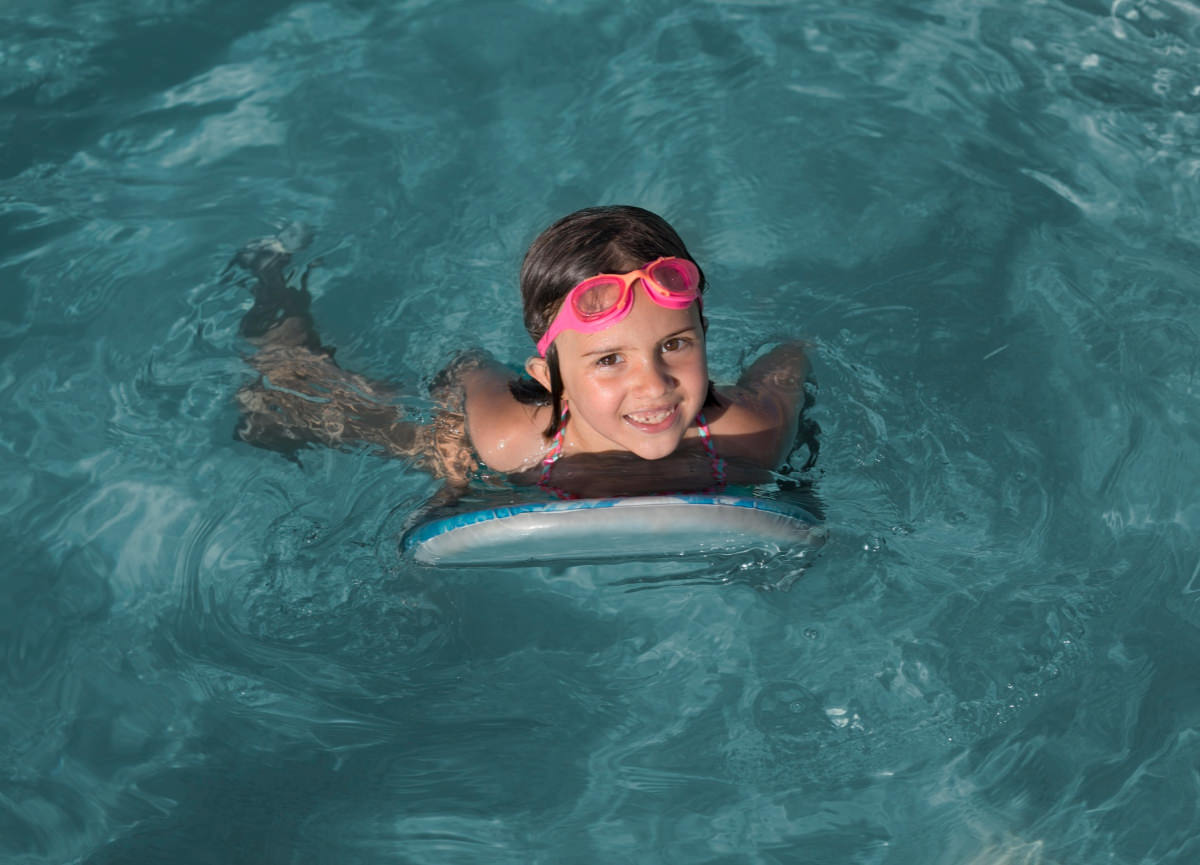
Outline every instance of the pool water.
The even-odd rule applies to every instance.
[[[39,4],[16,1],[0,12],[0,506],[5,562],[0,580],[0,860],[9,863],[970,863],[1189,863],[1200,861],[1200,290],[1200,11],[1185,0],[865,2],[439,2],[142,0]],[[427,411],[424,386],[454,351],[477,344],[516,364],[530,352],[516,297],[516,272],[528,241],[546,224],[579,206],[636,202],[671,219],[709,275],[710,367],[725,382],[772,339],[804,337],[813,344],[822,455],[807,477],[822,499],[829,539],[817,557],[753,554],[601,567],[440,570],[414,565],[395,546],[407,518],[436,488],[415,467],[362,452],[304,451],[297,462],[233,441],[235,390],[249,378],[237,325],[251,298],[227,262],[243,243],[280,232],[312,235],[296,266],[310,265],[316,319],[343,366],[400,384],[399,404]]]

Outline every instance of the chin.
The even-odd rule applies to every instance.
[[[674,453],[678,448],[682,438],[676,438],[666,442],[642,443],[642,447],[630,448],[632,452],[641,458],[650,461],[663,459]]]

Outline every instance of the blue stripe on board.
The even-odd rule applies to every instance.
[[[743,496],[698,494],[675,494],[663,497],[642,496],[531,502],[473,511],[437,519],[414,528],[403,537],[402,545],[404,550],[410,550],[440,535],[473,525],[528,513],[549,513],[603,509],[636,502],[643,505],[664,506],[706,506],[721,505],[762,511],[799,520],[816,526],[820,521],[802,508],[772,500]]]

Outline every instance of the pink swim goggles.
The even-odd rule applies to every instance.
[[[551,325],[537,344],[538,353],[544,357],[551,344],[565,329],[584,333],[593,333],[607,328],[624,319],[633,308],[633,284],[640,280],[649,298],[661,307],[672,309],[684,309],[699,298],[700,273],[695,264],[686,258],[662,257],[637,270],[622,274],[602,274],[588,278],[571,289]]]

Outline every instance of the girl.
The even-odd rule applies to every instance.
[[[392,404],[387,388],[341,369],[313,330],[305,278],[298,289],[289,287],[282,272],[291,257],[277,240],[242,249],[234,261],[256,275],[255,304],[243,321],[242,332],[261,348],[249,361],[263,378],[238,392],[243,415],[236,436],[253,444],[289,451],[313,442],[336,446],[365,441],[390,454],[416,458],[422,467],[447,481],[451,491],[461,491],[471,477],[498,471],[516,484],[536,484],[561,497],[624,495],[722,488],[727,484],[759,484],[786,460],[795,445],[809,364],[797,344],[781,345],[751,364],[734,387],[715,389],[708,376],[702,296],[706,279],[677,234],[661,217],[635,206],[607,206],[580,210],[551,225],[531,244],[520,273],[525,325],[537,348],[520,379],[483,352],[466,352],[436,376],[432,391],[441,408],[430,425],[407,422]],[[816,459],[815,437],[808,436],[809,465]]]

